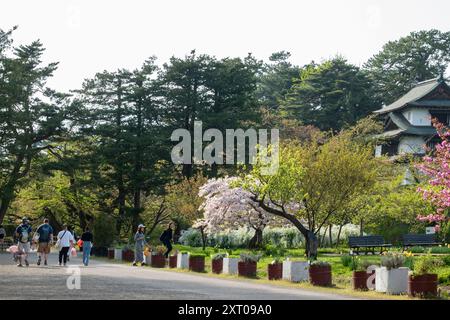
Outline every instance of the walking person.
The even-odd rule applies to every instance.
[[[145,263],[144,262],[144,256],[143,251],[144,253],[144,247],[146,244],[144,230],[145,232],[145,226],[142,224],[140,224],[134,237],[135,243],[135,259],[133,263],[133,266],[137,266],[138,261],[140,264],[141,262],[141,266],[145,266],[147,264]]]
[[[83,244],[82,246],[83,258],[83,264],[88,267],[92,245],[93,247],[93,235],[90,231],[89,227],[86,227],[84,232],[81,237],[81,240]]]
[[[68,255],[69,250],[72,245],[73,247],[74,239],[72,234],[68,229],[68,227],[65,223],[63,230],[59,232],[57,236],[59,244],[58,246],[60,251],[59,252],[59,266],[61,266],[63,262],[65,267],[66,266]]]
[[[68,226],[68,231],[72,234],[74,243],[76,243],[78,239],[76,234],[72,226]],[[70,251],[72,247],[72,244],[69,249],[69,252],[67,258],[68,263],[70,260]]]
[[[23,260],[28,268],[29,264],[29,263],[27,258],[31,248],[31,237],[32,229],[30,225],[29,224],[29,220],[25,217],[24,217],[21,224],[16,228],[15,232],[16,240],[17,238],[18,251],[21,252],[20,258],[19,260],[18,267],[22,267],[23,266],[22,262]]]
[[[0,223],[0,249],[3,250],[4,241],[6,236],[6,232],[2,225]]]
[[[37,228],[35,237],[36,236],[38,244],[38,248],[37,250],[38,254],[38,258],[37,265],[40,266],[43,256],[45,267],[47,264],[48,259],[48,255],[50,252],[50,247],[53,241],[53,229],[49,223],[49,219],[45,218],[42,224]]]
[[[160,240],[167,249],[164,255],[167,259],[170,253],[172,249],[172,244],[171,244],[173,237],[173,230],[172,228],[173,222],[169,223],[168,228],[161,234],[160,239]]]

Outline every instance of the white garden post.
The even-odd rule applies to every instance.
[[[239,258],[230,258],[227,257],[223,258],[223,273],[233,275],[238,274],[238,266]]]
[[[122,260],[122,249],[116,249],[118,248],[114,249],[114,259],[117,260]]]
[[[384,292],[388,294],[399,294],[406,293],[408,288],[408,278],[409,268],[405,267],[398,268],[389,270],[385,267],[381,267],[376,269],[375,291],[380,292]]]
[[[309,281],[309,266],[308,262],[299,261],[295,261],[285,260],[287,261],[283,261],[283,263],[282,276],[283,280],[287,280],[293,282]]]
[[[189,269],[189,254],[187,253],[178,253],[177,258],[177,268],[182,269]]]

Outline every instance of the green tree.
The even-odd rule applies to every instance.
[[[318,234],[331,220],[335,216],[340,213],[355,196],[373,187],[375,181],[378,163],[373,157],[373,151],[370,145],[355,142],[351,132],[346,131],[329,139],[326,143],[320,144],[316,141],[305,142],[298,144],[292,142],[281,148],[279,169],[275,175],[264,176],[261,169],[265,167],[259,163],[244,178],[244,187],[254,193],[253,201],[267,212],[288,220],[302,233],[306,240],[306,250],[309,257],[314,259],[317,255]]]
[[[65,117],[65,108],[68,103],[68,96],[54,91],[46,87],[46,82],[53,74],[57,67],[57,63],[51,63],[47,65],[42,64],[41,59],[45,50],[39,41],[35,41],[30,44],[11,48],[11,31],[7,32],[0,31],[0,169],[0,223],[2,222],[11,203],[14,199],[18,189],[31,170],[34,161],[46,152],[44,151],[53,147],[57,140],[64,136],[65,130],[63,121]]]
[[[318,65],[313,63],[307,66],[301,71],[300,78],[296,79],[292,87],[287,94],[282,106],[283,111],[287,117],[296,119],[307,125],[313,125],[322,130],[339,130],[346,126],[355,124],[360,119],[368,115],[374,110],[380,107],[380,103],[373,99],[372,84],[366,74],[357,67],[348,63],[343,57],[337,57]]]
[[[199,120],[203,122],[203,129],[214,128],[221,130],[228,128],[245,128],[246,123],[257,117],[257,105],[254,93],[256,89],[256,75],[261,64],[250,55],[243,60],[238,58],[226,58],[219,60],[207,55],[198,55],[193,51],[184,58],[172,57],[169,63],[165,64],[161,76],[164,92],[164,104],[166,109],[168,123],[171,129],[187,129],[193,136],[194,128],[194,122]],[[193,164],[183,164],[182,172],[185,177],[192,177],[195,173]],[[216,174],[217,166],[213,166],[212,175]]]
[[[364,67],[368,71],[376,89],[377,96],[385,104],[389,104],[399,98],[412,88],[418,82],[437,77],[445,71],[450,61],[450,32],[443,32],[433,29],[428,31],[424,31],[412,32],[407,36],[395,41],[391,41],[384,45],[381,51],[368,60]]]
[[[294,78],[298,78],[300,74],[300,68],[292,64],[289,60],[291,53],[284,51],[280,51],[272,54],[269,58],[270,62],[263,65],[262,71],[258,79],[257,97],[261,105],[273,111],[277,109],[287,93],[292,86]]]

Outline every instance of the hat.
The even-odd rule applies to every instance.
[[[138,230],[140,228],[144,228],[146,227],[142,224],[139,224],[138,226]]]
[[[27,217],[23,217],[22,220],[23,224],[24,223],[29,221]]]

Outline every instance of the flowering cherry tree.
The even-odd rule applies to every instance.
[[[222,178],[209,179],[207,183],[200,187],[199,196],[203,197],[204,201],[199,209],[204,212],[204,218],[198,221],[198,226],[205,225],[204,232],[209,233],[245,227],[251,228],[255,231],[255,235],[250,242],[249,247],[259,247],[262,243],[262,235],[264,228],[268,225],[280,225],[280,220],[259,207],[252,199],[253,194],[241,187],[235,185],[240,179],[236,177],[226,177]]]
[[[436,212],[434,214],[422,215],[418,215],[417,218],[420,221],[436,224],[436,231],[438,231],[441,223],[448,220],[447,214],[450,207],[450,131],[443,124],[433,121],[435,127],[439,136],[442,141],[436,147],[434,156],[430,156],[424,157],[423,163],[419,164],[417,167],[430,178],[428,182],[429,186],[427,187],[419,187],[418,192],[422,194],[423,198],[431,203],[436,208]]]

